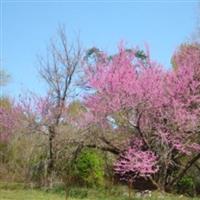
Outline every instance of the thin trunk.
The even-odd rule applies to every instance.
[[[132,187],[133,189],[132,185],[133,187],[133,181],[131,180],[130,179],[128,184],[129,192],[129,199],[131,199]]]
[[[49,128],[49,154],[48,163],[47,170],[48,174],[51,174],[52,171],[54,166],[54,157],[53,146],[53,142],[55,135],[55,128],[51,126]]]
[[[200,173],[200,168],[198,164],[195,164],[195,166],[199,171]]]
[[[156,188],[157,189],[159,189],[160,188],[157,182],[150,176],[149,178],[152,183]]]

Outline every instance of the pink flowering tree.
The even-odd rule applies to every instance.
[[[18,126],[19,125],[20,117],[21,114],[17,107],[11,107],[7,108],[2,106],[0,109],[0,142],[2,142],[3,143],[8,141],[10,137],[11,137]]]
[[[0,135],[0,140],[3,142],[7,142],[10,138],[16,131],[23,130],[29,133],[36,130],[41,131],[41,125],[43,125],[51,120],[50,116],[52,112],[52,108],[50,107],[50,103],[47,97],[39,97],[30,93],[29,94],[27,93],[28,94],[22,96],[16,101],[8,99],[3,100],[2,98],[1,102],[0,113],[0,126],[1,130]]]
[[[157,158],[155,154],[152,151],[148,150],[144,150],[144,144],[142,140],[135,138],[130,144],[128,148],[120,154],[120,156],[119,160],[115,163],[114,168],[115,173],[120,179],[129,183],[130,190],[135,179],[142,177],[146,179],[146,178],[151,177],[151,175],[156,173],[159,169],[157,163]]]
[[[200,92],[199,94],[200,82],[197,76],[199,68],[199,54],[195,52],[191,58],[193,61],[186,64],[182,60],[176,70],[166,71],[161,65],[151,60],[148,49],[143,55],[138,55],[138,49],[126,49],[120,44],[118,53],[111,57],[102,52],[98,52],[98,59],[86,66],[87,87],[91,89],[90,93],[86,98],[85,103],[89,111],[92,115],[91,119],[97,124],[104,128],[123,133],[129,132],[134,136],[132,140],[140,140],[143,145],[136,144],[125,149],[116,164],[115,171],[122,176],[126,177],[127,173],[134,176],[151,177],[154,173],[153,180],[159,188],[164,189],[176,183],[184,172],[200,157],[199,125],[200,113]],[[188,159],[186,166],[180,166],[180,157],[187,157]],[[137,155],[143,155],[146,159],[137,162]],[[145,174],[143,166],[149,166]],[[177,55],[175,59],[179,61],[178,52]],[[192,161],[188,158],[192,156]]]

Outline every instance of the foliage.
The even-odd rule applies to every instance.
[[[89,186],[96,186],[103,185],[104,177],[104,161],[101,154],[99,152],[92,150],[88,149],[84,149],[77,158],[75,162],[75,173],[78,178],[79,179],[84,183]]]
[[[199,174],[200,172],[199,163],[197,160],[196,164],[187,171],[187,175],[186,173],[179,181],[176,186],[176,189],[178,193],[183,193],[191,196],[195,196],[200,194],[200,178]]]
[[[195,185],[194,180],[193,178],[188,176],[185,176],[181,178],[181,179],[177,184],[177,188],[178,192],[183,194],[183,193],[191,195],[193,195],[195,190]]]
[[[121,45],[118,53],[111,60],[103,51],[102,56],[104,59],[97,60],[97,62],[88,64],[85,71],[87,82],[87,88],[91,88],[91,92],[86,98],[85,104],[92,115],[91,121],[105,129],[123,133],[128,131],[132,133],[131,141],[140,140],[144,143],[143,148],[137,147],[137,152],[152,152],[151,155],[155,155],[158,159],[154,159],[154,163],[159,170],[154,177],[154,181],[160,189],[164,189],[167,185],[170,187],[179,179],[187,168],[180,167],[182,164],[180,158],[185,156],[188,160],[192,154],[194,159],[193,163],[199,158],[199,154],[195,157],[196,153],[200,151],[199,130],[200,106],[200,94],[199,89],[200,81],[198,77],[200,73],[199,60],[199,54],[193,54],[188,57],[191,62],[186,59],[179,63],[176,71],[165,71],[162,66],[150,59],[149,50],[145,52],[146,58],[145,63],[138,58],[136,50],[128,51]],[[117,121],[115,117],[118,114],[123,121],[122,124]],[[133,157],[130,161],[135,159],[135,154],[128,154]],[[134,174],[138,174],[136,169],[132,168]],[[143,160],[142,166],[146,165],[147,161]],[[178,171],[178,177],[173,173]],[[152,156],[149,156],[148,160],[152,160]],[[126,142],[129,147],[131,142]],[[126,162],[121,160],[118,162]],[[141,166],[140,170],[144,169]],[[148,163],[152,166],[151,162]]]
[[[6,172],[4,170],[4,174],[1,174],[2,179],[9,179],[10,175],[15,181],[28,182],[32,181],[33,183],[37,183],[38,185],[42,185],[42,182],[44,178],[45,173],[44,172],[44,162],[43,160],[45,156],[45,143],[44,138],[43,138],[36,134],[37,135],[26,135],[22,133],[18,133],[16,132],[14,137],[7,143],[6,148],[4,153],[6,154],[6,160],[4,160],[4,163],[1,163],[0,167],[5,168]],[[26,151],[23,150],[26,149]]]
[[[200,44],[196,43],[190,44],[185,43],[187,44],[182,44],[177,50],[174,54],[172,58],[172,60],[173,68],[176,69],[178,67],[191,67],[195,69],[198,70],[197,68],[199,64],[200,56]]]
[[[131,146],[126,151],[121,154],[120,158],[114,167],[115,172],[119,175],[121,179],[126,181],[133,182],[134,179],[138,177],[147,177],[157,172],[158,170],[158,166],[157,168],[156,163],[157,157],[150,151],[143,151],[141,150],[144,144],[141,140],[135,140]]]
[[[150,181],[160,189],[164,190],[172,188],[176,184],[192,188],[192,181],[196,178],[189,175],[192,179],[183,179],[185,174],[200,157],[200,139],[199,135],[200,117],[200,49],[198,44],[184,45],[177,50],[173,57],[174,69],[167,71],[159,64],[151,59],[148,49],[144,52],[137,49],[126,49],[121,43],[118,53],[111,56],[95,48],[88,52],[88,56],[94,56],[86,62],[85,72],[84,76],[88,93],[82,99],[72,102],[69,94],[74,87],[71,82],[74,71],[80,65],[81,51],[77,50],[77,56],[69,58],[76,61],[70,68],[60,56],[64,51],[58,52],[54,47],[51,52],[59,61],[57,66],[52,64],[50,69],[46,61],[41,74],[49,84],[49,92],[43,97],[24,94],[17,103],[5,98],[1,98],[0,117],[0,133],[1,151],[0,176],[11,177],[16,180],[35,183],[40,186],[53,185],[55,180],[62,181],[70,194],[69,186],[75,181],[88,186],[104,186],[104,160],[101,154],[94,148],[113,153],[118,156],[114,166],[114,171],[122,180],[134,182],[138,177]],[[112,176],[112,172],[108,172],[111,162],[107,166],[106,172]],[[76,196],[76,190],[70,193]],[[65,41],[62,31],[61,39]],[[83,197],[88,195],[83,191]],[[64,72],[60,69],[61,64]],[[68,74],[64,76],[66,70]],[[67,84],[64,80],[68,80]]]
[[[0,111],[0,143],[3,143],[7,141],[11,136],[16,129],[19,128],[21,116],[21,111],[18,107],[14,105],[10,99],[4,97],[3,99],[3,96],[0,100],[0,106],[1,104]]]

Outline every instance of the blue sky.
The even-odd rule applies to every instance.
[[[197,21],[198,1],[150,1],[94,1],[92,2],[86,1],[16,1],[2,0],[1,5],[1,64],[6,71],[11,74],[12,79],[8,86],[2,89],[2,93],[15,97],[28,89],[40,94],[44,93],[45,87],[42,81],[39,77],[37,69],[38,66],[36,54],[40,54],[45,55],[45,50],[50,38],[55,36],[57,28],[59,24],[65,24],[68,35],[72,38],[75,32],[80,32],[80,36],[82,43],[85,48],[96,46],[101,48],[111,53],[115,51],[118,43],[122,40],[126,41],[129,46],[142,46],[147,42],[150,47],[152,58],[163,64],[166,68],[170,68],[170,58],[174,51],[178,46],[189,38],[194,31]]]

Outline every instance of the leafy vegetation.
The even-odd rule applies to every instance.
[[[86,149],[82,151],[77,158],[74,164],[75,172],[75,176],[77,176],[78,180],[79,180],[83,183],[89,186],[102,186],[104,182],[104,161],[102,155],[98,152],[90,149]]]

